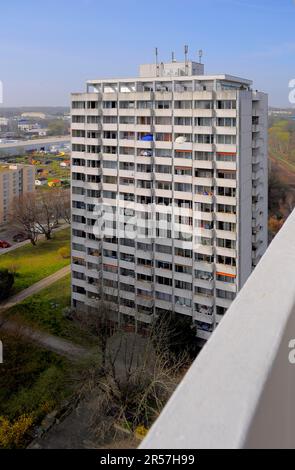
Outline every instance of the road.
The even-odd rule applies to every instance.
[[[19,141],[15,143],[6,143],[4,144],[0,143],[0,159],[4,159],[10,156],[16,155],[22,150],[39,150],[43,147],[48,147],[52,145],[69,144],[71,139],[70,134],[62,137],[49,137],[41,139],[34,139],[22,141]]]
[[[59,354],[71,360],[75,360],[80,359],[88,354],[88,350],[82,347],[68,341],[45,332],[42,332],[28,326],[22,325],[10,318],[5,318],[5,315],[0,322],[0,330],[11,332],[19,332],[24,337],[39,344],[43,347]],[[61,279],[70,273],[70,265],[53,274],[17,294],[6,301],[0,303],[0,319],[7,310],[52,284]]]

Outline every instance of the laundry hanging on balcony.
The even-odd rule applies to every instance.
[[[153,141],[153,135],[151,134],[147,134],[141,137],[142,142],[143,141]]]

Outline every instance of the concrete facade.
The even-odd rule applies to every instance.
[[[23,194],[34,192],[35,188],[35,169],[32,165],[8,164],[0,164],[0,225],[8,223],[13,199]]]

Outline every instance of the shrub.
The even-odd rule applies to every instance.
[[[20,447],[24,443],[25,439],[25,435],[32,425],[34,420],[32,415],[23,415],[13,422],[11,422],[6,418],[0,415],[0,448],[11,448]]]
[[[58,254],[64,259],[70,258],[71,252],[70,253],[70,248],[66,246],[63,247],[62,247],[58,250]]]
[[[14,283],[14,275],[9,270],[5,268],[1,268],[0,271],[0,300],[3,300],[9,297],[12,287]]]

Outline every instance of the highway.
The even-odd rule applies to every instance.
[[[4,159],[7,157],[16,155],[20,154],[24,149],[25,151],[32,150],[40,150],[43,146],[47,151],[51,145],[70,144],[70,135],[66,136],[60,137],[49,137],[41,139],[36,139],[21,141],[16,142],[18,143],[0,143],[0,159]]]

